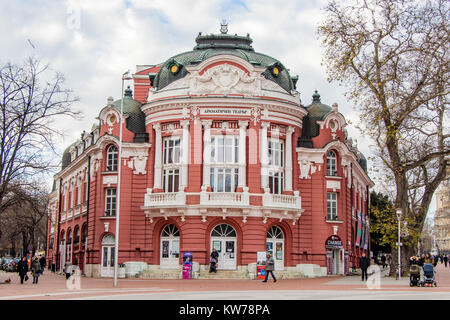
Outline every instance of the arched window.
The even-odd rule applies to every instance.
[[[336,176],[337,174],[337,159],[336,155],[334,151],[328,151],[327,154],[327,175],[330,176]]]
[[[284,236],[282,230],[277,226],[272,226],[267,233],[267,238],[270,239],[284,239]]]
[[[179,231],[178,229],[175,225],[171,224],[167,224],[162,231],[161,237],[179,237]]]
[[[115,145],[111,145],[107,150],[107,164],[106,162],[107,167],[107,171],[117,171],[118,161],[118,150],[116,146]]]
[[[213,230],[211,234],[211,236],[216,237],[236,237],[236,233],[235,229],[231,226],[227,224],[219,224],[221,225],[217,225]]]
[[[105,236],[104,236],[102,240],[102,245],[115,245],[115,239],[113,235],[109,234]]]
[[[69,229],[67,233],[67,244],[70,245],[72,241],[72,231]]]
[[[80,230],[78,226],[77,226],[74,231],[74,244],[78,244],[80,240]]]

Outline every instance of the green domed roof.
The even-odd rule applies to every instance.
[[[126,114],[134,113],[139,114],[141,111],[141,102],[138,101],[133,99],[132,95],[132,91],[130,87],[131,86],[128,86],[124,93],[123,104],[123,113]],[[121,99],[119,99],[115,101],[114,100],[113,104],[120,112],[121,104]]]
[[[267,55],[255,52],[251,44],[254,41],[247,35],[246,37],[242,36],[225,34],[219,34],[201,35],[201,32],[196,39],[197,44],[192,51],[181,53],[170,58],[163,63],[154,80],[154,86],[160,90],[172,82],[182,78],[187,75],[185,66],[198,64],[211,57],[219,55],[233,55],[247,61],[253,65],[268,68],[262,73],[266,78],[278,84],[288,92],[295,89],[293,81],[287,69],[277,60]],[[273,75],[272,68],[276,66],[279,71],[278,76]],[[174,65],[178,66],[177,71],[174,73],[169,70]]]
[[[365,156],[360,152],[359,153],[361,157],[359,161],[359,163],[365,172],[367,173],[367,160]]]
[[[312,97],[313,97],[313,101],[310,105],[306,107],[308,111],[312,118],[319,120],[323,119],[328,113],[332,111],[332,108],[329,106],[321,103],[320,96],[317,91],[316,89],[315,92]]]
[[[62,166],[61,164],[62,169],[63,169],[68,166],[71,162],[71,156],[70,149],[75,146],[76,146],[76,142],[74,142],[68,147],[64,150],[62,158]]]

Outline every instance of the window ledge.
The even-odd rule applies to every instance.
[[[105,220],[114,219],[117,217],[115,216],[101,216],[99,217],[101,220]]]
[[[326,175],[325,178],[328,179],[340,179],[338,180],[344,179],[342,177],[338,176],[332,176]]]
[[[101,175],[114,174],[118,174],[118,171],[103,171],[102,170]]]
[[[344,221],[338,220],[325,220],[326,223],[340,223],[340,224],[344,223]]]

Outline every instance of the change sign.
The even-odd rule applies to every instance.
[[[325,243],[325,248],[328,249],[342,249],[343,247],[342,241],[339,236],[335,235],[331,235],[333,236],[328,237]]]

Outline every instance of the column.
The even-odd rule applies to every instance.
[[[238,187],[241,188],[246,187],[246,137],[247,127],[249,123],[248,121],[239,121],[239,153],[238,157],[239,161],[239,166]]]
[[[261,164],[261,187],[264,188],[269,188],[268,179],[268,139],[267,134],[268,128],[270,124],[269,122],[261,122],[261,140],[260,144]]]
[[[183,129],[182,146],[181,157],[182,155],[181,163],[182,167],[181,168],[181,176],[180,191],[184,191],[184,189],[188,187],[188,174],[189,152],[189,120],[184,120],[180,122],[180,123]]]
[[[210,186],[210,168],[211,146],[211,130],[212,120],[204,120],[203,119],[202,124],[204,128],[204,133],[203,137],[204,139],[203,166],[203,181],[202,186],[206,187]]]
[[[295,130],[295,128],[291,126],[289,126],[286,131],[286,141],[285,172],[285,191],[292,191],[292,135]]]
[[[155,152],[154,173],[154,182],[153,189],[162,189],[162,144],[161,129],[161,125],[158,123],[153,125],[156,134],[155,141]]]

